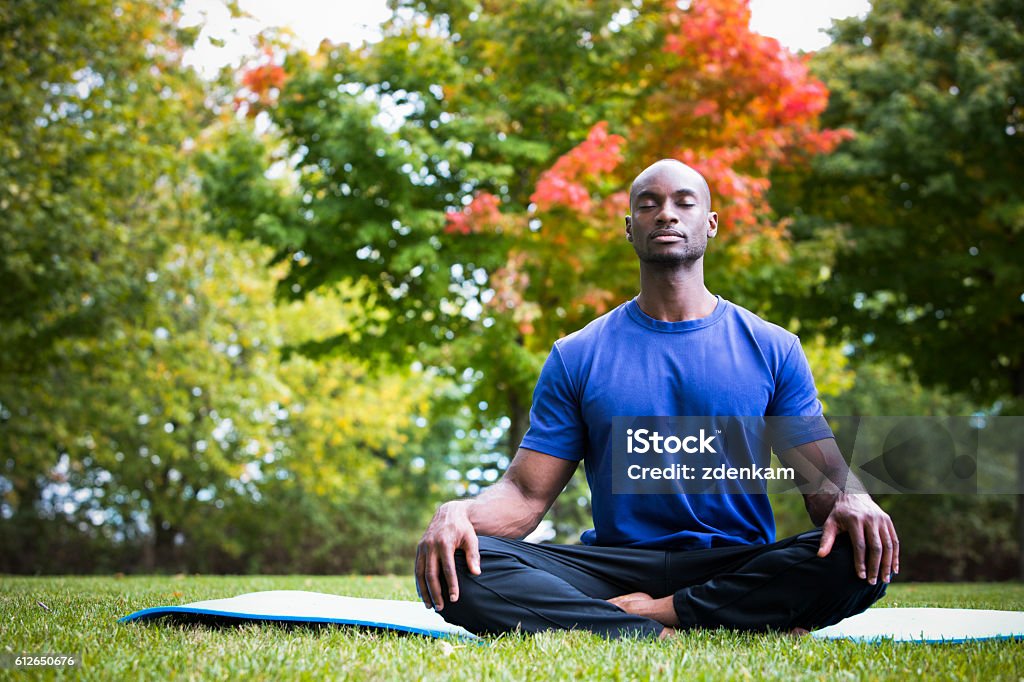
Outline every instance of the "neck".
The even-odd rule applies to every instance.
[[[641,291],[637,298],[637,302],[642,312],[655,319],[668,322],[688,321],[704,318],[711,314],[717,305],[717,298],[705,287],[703,275],[703,257],[685,267],[661,267],[655,264],[641,263]]]

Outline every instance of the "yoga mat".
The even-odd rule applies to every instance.
[[[358,598],[304,591],[264,591],[244,594],[235,597],[144,609],[121,618],[120,622],[143,621],[163,616],[218,620],[226,619],[305,623],[331,623],[353,625],[432,636],[479,639],[461,627],[450,625],[437,613],[423,607],[422,602]],[[986,639],[1024,639],[1024,612],[968,609],[920,608],[875,608],[812,633],[813,637],[824,639],[846,639],[862,642],[894,641],[905,642],[952,643]]]
[[[157,607],[140,610],[121,618],[120,622],[147,620],[162,616],[187,616],[191,618],[254,620],[301,623],[329,623],[354,625],[419,634],[438,638],[449,637],[477,639],[475,635],[460,627],[449,624],[437,613],[424,607],[423,602],[358,598],[305,591],[282,590],[254,592],[228,598],[202,601],[182,605]]]
[[[937,608],[873,608],[834,625],[812,632],[813,637],[825,639],[847,639],[863,642],[894,641],[902,642],[959,643],[975,640],[996,639],[1024,639],[1024,612],[993,610]]]

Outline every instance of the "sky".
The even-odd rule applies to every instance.
[[[385,0],[240,0],[238,5],[255,19],[232,19],[221,0],[185,0],[183,21],[190,26],[205,20],[206,26],[187,62],[211,77],[225,64],[237,65],[243,56],[252,53],[252,36],[268,26],[287,26],[293,30],[300,45],[312,51],[324,37],[334,42],[372,41],[379,33],[377,27],[389,14]],[[757,32],[774,37],[792,50],[812,51],[824,47],[829,40],[820,30],[829,26],[832,19],[865,14],[869,8],[869,0],[751,0],[752,28]],[[211,36],[224,41],[224,47],[216,47],[207,39]]]

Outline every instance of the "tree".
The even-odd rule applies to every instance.
[[[17,396],[31,418],[13,418],[6,428],[35,427],[40,436],[9,441],[15,455],[0,481],[31,481],[8,491],[0,534],[12,551],[5,558],[5,570],[90,570],[95,568],[242,571],[380,571],[410,564],[413,540],[439,495],[445,461],[428,465],[422,448],[446,434],[426,428],[438,382],[422,374],[371,373],[365,364],[336,356],[316,363],[298,354],[283,361],[281,348],[310,336],[340,330],[363,311],[357,296],[326,291],[280,308],[273,306],[274,278],[259,266],[269,255],[264,247],[232,243],[201,232],[198,223],[184,234],[164,234],[171,242],[163,260],[145,278],[150,292],[142,312],[101,339],[62,339],[52,351],[62,359]],[[276,541],[264,542],[271,528]]]
[[[469,4],[469,2],[401,2],[381,41],[363,49],[325,43],[314,56],[292,51],[280,61],[284,77],[257,93],[271,78],[243,78],[248,102],[261,103],[276,126],[271,144],[295,164],[295,185],[279,199],[252,203],[237,199],[268,183],[249,143],[239,140],[209,158],[205,191],[215,224],[270,243],[290,267],[281,292],[294,297],[337,280],[361,281],[387,317],[373,319],[356,337],[331,340],[404,363],[413,357],[470,381],[483,419],[510,418],[506,448],[513,452],[526,427],[530,393],[542,358],[554,341],[633,293],[637,275],[620,227],[627,208],[623,189],[640,163],[675,153],[705,171],[717,191],[730,236],[715,266],[718,289],[756,308],[765,308],[764,284],[775,279],[793,286],[812,263],[808,253],[789,252],[783,223],[773,217],[763,199],[770,167],[830,148],[842,134],[819,130],[816,117],[825,104],[824,86],[809,76],[804,61],[748,29],[749,11],[743,0],[704,0],[684,10],[675,2],[652,3],[642,10],[615,0]],[[268,73],[266,58],[251,68]]]
[[[938,0],[911,3],[900,0],[879,0],[865,19],[843,20],[833,30],[834,43],[815,57],[815,70],[827,83],[832,96],[823,122],[856,132],[830,156],[817,158],[811,174],[777,181],[776,209],[800,216],[792,230],[803,240],[821,236],[822,228],[843,225],[843,245],[828,274],[807,297],[796,301],[806,322],[850,343],[863,358],[906,356],[923,382],[968,392],[977,402],[1024,396],[1024,291],[1019,266],[1023,256],[1024,204],[1018,182],[1024,157],[1022,111],[1024,35],[1021,30],[1022,3],[993,0],[967,4]]]
[[[422,444],[447,438],[422,424],[438,382],[424,372],[370,373],[367,364],[336,357],[318,366],[301,357],[282,359],[283,344],[308,342],[307,330],[341,334],[373,307],[362,302],[359,289],[327,287],[305,301],[278,310],[273,301],[275,274],[260,267],[270,257],[263,246],[230,243],[205,233],[197,199],[193,151],[217,142],[219,127],[199,134],[215,117],[206,106],[207,87],[180,61],[198,29],[179,29],[177,2],[75,0],[56,4],[6,2],[0,9],[0,276],[0,542],[4,549],[0,570],[37,571],[145,568],[293,569],[303,563],[311,541],[336,552],[319,564],[324,570],[383,569],[411,561],[412,529],[421,527],[441,484],[445,462],[414,465]],[[269,547],[261,534],[276,521],[293,521],[301,515],[322,521],[317,534],[279,534],[284,540]],[[388,518],[392,531],[369,544],[365,520]]]
[[[84,0],[46,5],[18,0],[0,7],[0,153],[0,282],[0,377],[27,372],[46,360],[46,351],[59,338],[102,334],[106,321],[116,321],[145,295],[145,273],[151,268],[162,243],[157,224],[178,210],[169,190],[184,180],[183,146],[203,125],[203,90],[191,69],[182,68],[180,61],[195,32],[176,28],[174,2],[111,2]]]
[[[43,473],[58,463],[62,414],[51,412],[64,397],[61,390],[68,372],[68,359],[55,350],[67,338],[101,338],[141,311],[148,289],[146,276],[159,260],[164,243],[161,226],[178,221],[185,210],[174,194],[186,179],[181,149],[202,124],[203,90],[193,72],[180,66],[183,51],[195,35],[175,27],[173,2],[109,2],[82,0],[49,5],[20,1],[5,3],[0,10],[0,207],[0,436],[4,452],[5,497],[13,502],[27,537],[32,536]],[[50,386],[51,394],[40,394],[40,386]]]
[[[800,312],[805,326],[848,343],[857,364],[881,362],[905,368],[909,381],[964,394],[977,411],[1018,414],[1024,396],[1024,286],[1020,265],[1024,256],[1024,203],[1018,180],[1024,159],[1022,109],[1024,46],[1024,4],[1017,0],[984,0],[980,2],[877,0],[866,18],[840,21],[832,30],[833,44],[815,56],[813,66],[832,92],[823,123],[851,129],[855,135],[829,156],[816,159],[810,172],[776,176],[772,200],[778,211],[797,215],[792,230],[801,245],[841,245],[832,264],[805,297],[795,291],[779,306]],[[963,515],[959,532],[968,534],[998,503],[1005,512],[1006,502],[936,500],[900,500],[907,513],[928,513],[948,520],[947,506],[981,512]],[[988,544],[1011,543],[1005,522],[985,524],[987,529],[1002,528],[1002,536]],[[1020,532],[1024,533],[1024,499],[1018,499]],[[1024,541],[1019,540],[1020,570],[1024,572]],[[903,415],[910,406],[905,398],[901,407],[888,406]]]
[[[418,361],[468,386],[478,434],[501,430],[504,456],[494,456],[489,438],[471,471],[499,468],[512,457],[527,427],[531,391],[550,344],[636,292],[636,264],[623,237],[622,218],[628,210],[624,189],[636,170],[659,157],[677,155],[707,174],[724,217],[723,236],[712,255],[712,288],[764,314],[776,292],[814,278],[821,269],[821,249],[789,249],[785,227],[764,202],[769,169],[833,147],[844,133],[820,130],[816,118],[827,102],[823,85],[809,75],[805,61],[750,30],[746,0],[702,0],[685,9],[675,2],[625,3],[620,0],[565,0],[483,4],[438,0],[398,3],[383,40],[363,49],[324,43],[314,55],[284,49],[281,57],[264,54],[242,75],[239,101],[251,112],[266,111],[274,125],[266,143],[296,172],[276,191],[258,163],[261,144],[239,138],[207,159],[204,188],[214,226],[270,243],[290,268],[280,293],[295,297],[334,281],[360,282],[382,314],[348,334],[305,347],[316,353],[339,347],[387,363]],[[833,394],[850,381],[840,350],[807,338],[822,393]],[[558,530],[584,523],[586,494],[580,478],[551,511]]]

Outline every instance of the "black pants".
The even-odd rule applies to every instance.
[[[575,545],[540,545],[487,536],[479,537],[481,576],[470,575],[463,553],[455,555],[461,596],[455,604],[446,602],[441,614],[446,620],[481,635],[513,631],[534,632],[553,629],[584,629],[609,637],[658,635],[664,626],[648,618],[628,614],[605,600],[631,592],[644,592],[657,599],[671,595],[682,629],[722,627],[748,631],[788,630],[798,626],[810,630],[830,625],[866,609],[886,592],[883,581],[871,585],[856,576],[849,537],[841,534],[828,557],[816,557],[821,531],[814,530],[772,544],[685,551],[668,551]]]

